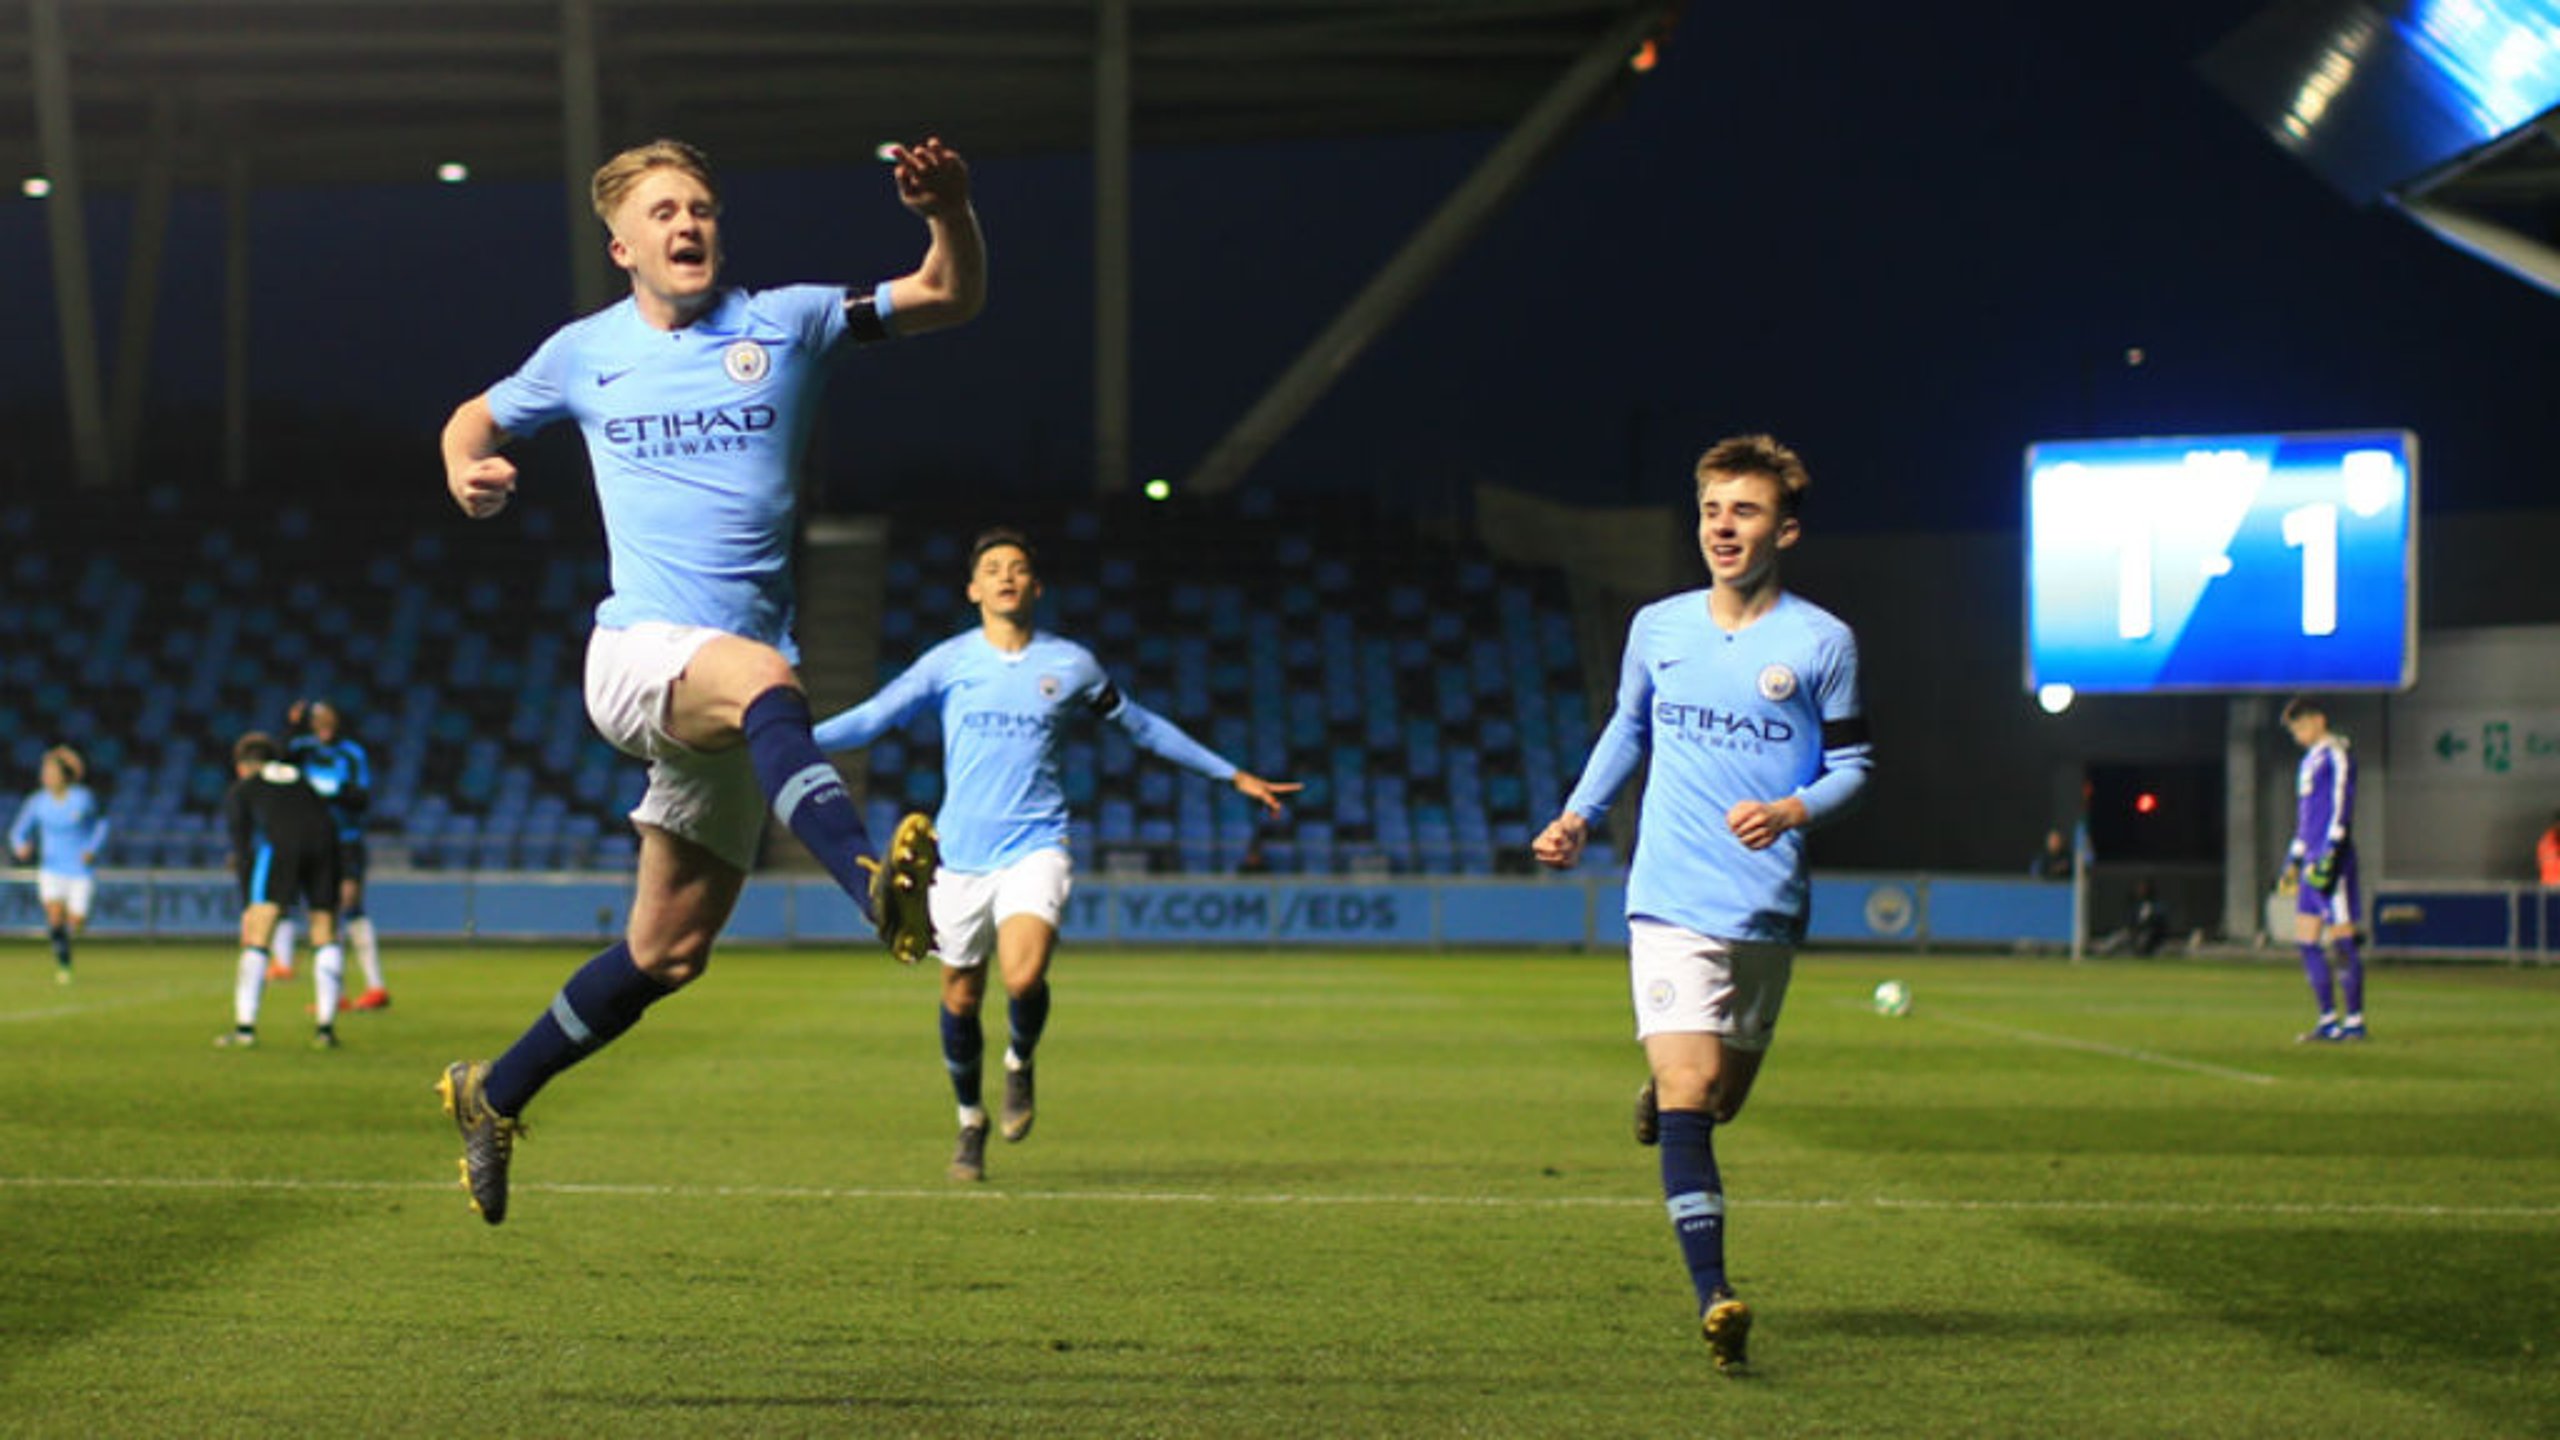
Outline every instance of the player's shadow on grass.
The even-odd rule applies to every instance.
[[[2468,1410],[2504,1433],[2560,1435],[2560,1386],[2552,1386],[2554,1336],[2560,1336],[2560,1289],[2550,1278],[2560,1266],[2560,1244],[2544,1219],[2454,1231],[2442,1220],[2419,1216],[2305,1216],[2294,1222],[2256,1220],[2225,1226],[2124,1221],[2033,1224],[2033,1234],[2091,1256],[2118,1272],[2171,1295],[2206,1318],[2238,1326],[2370,1381],[2379,1381]]]
[[[42,1354],[112,1328],[155,1298],[220,1284],[244,1253],[295,1234],[309,1219],[266,1195],[232,1192],[100,1188],[26,1191],[13,1198],[37,1202],[12,1213],[44,1219],[11,1222],[7,1282],[0,1293],[0,1377],[21,1366],[37,1364]]]

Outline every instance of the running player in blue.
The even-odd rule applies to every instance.
[[[327,700],[297,699],[288,710],[287,760],[299,768],[307,784],[326,801],[337,826],[340,862],[339,921],[346,941],[364,973],[365,989],[345,1001],[344,1010],[375,1011],[390,1004],[381,966],[377,933],[365,909],[365,887],[370,861],[365,829],[371,800],[372,772],[366,748],[345,731],[341,712]],[[276,928],[270,979],[289,979],[292,973],[293,921],[288,915]]]
[[[1141,748],[1234,789],[1276,815],[1299,784],[1269,781],[1240,769],[1120,692],[1084,646],[1034,627],[1040,589],[1032,546],[1020,532],[1000,528],[981,534],[972,547],[967,597],[979,610],[981,625],[937,644],[869,700],[818,725],[817,742],[829,752],[866,746],[928,705],[940,706],[946,784],[938,824],[942,864],[929,894],[936,949],[943,965],[940,1028],[946,1065],[958,1104],[959,1138],[949,1173],[959,1180],[983,1180],[988,1117],[982,1103],[983,1005],[989,956],[997,960],[1009,1000],[1002,1134],[1009,1143],[1025,1139],[1034,1120],[1034,1056],[1051,1008],[1047,976],[1071,882],[1067,806],[1058,771],[1064,722],[1087,716],[1115,723]]]
[[[23,801],[7,834],[11,851],[17,862],[38,864],[38,898],[44,912],[59,984],[70,984],[73,967],[72,940],[83,932],[93,903],[95,881],[92,866],[107,837],[110,828],[92,792],[83,784],[86,764],[76,750],[65,744],[45,751],[39,768],[39,789]]]
[[[2346,738],[2331,731],[2322,703],[2308,697],[2295,697],[2281,711],[2281,722],[2304,753],[2297,772],[2298,812],[2283,883],[2297,895],[2296,933],[2307,977],[2320,1010],[2314,1027],[2296,1037],[2301,1042],[2361,1041],[2367,1037],[2363,1012],[2363,972],[2357,939],[2360,887],[2351,828],[2357,765]]]
[[[1616,705],[1563,812],[1536,837],[1533,854],[1558,869],[1577,864],[1590,832],[1649,751],[1640,833],[1626,891],[1636,1029],[1653,1077],[1638,1098],[1638,1139],[1659,1145],[1664,1196],[1700,1308],[1701,1331],[1720,1372],[1744,1367],[1752,1314],[1727,1283],[1723,1196],[1712,1132],[1741,1113],[1771,1042],[1809,910],[1805,832],[1839,815],[1858,798],[1872,768],[1852,633],[1838,618],[1780,588],[1780,556],[1801,538],[1798,511],[1810,478],[1799,457],[1768,435],[1718,441],[1697,463],[1698,538],[1713,584],[1646,605],[1631,622]]]
[[[505,507],[517,477],[501,446],[560,418],[578,421],[587,443],[608,544],[611,593],[598,607],[584,674],[589,716],[608,741],[651,764],[649,787],[632,817],[642,842],[625,938],[577,970],[545,1013],[495,1063],[455,1062],[438,1085],[465,1141],[464,1175],[474,1206],[490,1225],[505,1218],[509,1161],[523,1108],[547,1081],[627,1031],[648,1007],[699,976],[740,894],[770,807],[910,961],[930,943],[924,900],[934,861],[930,822],[911,815],[879,858],[850,797],[812,738],[810,710],[796,673],[790,560],[801,446],[815,415],[827,357],[847,341],[874,342],[960,324],[984,305],[985,259],[963,159],[935,138],[893,152],[898,199],[926,225],[929,242],[915,271],[862,290],[806,284],[756,292],[720,286],[723,222],[717,183],[700,151],[665,140],[622,152],[597,170],[591,191],[615,263],[630,275],[630,297],[553,333],[514,374],[458,408],[442,436],[449,492],[466,514],[485,519]]]

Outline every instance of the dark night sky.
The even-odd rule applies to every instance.
[[[1765,427],[1798,444],[1815,470],[1818,524],[1868,530],[2012,525],[2025,443],[2068,435],[2407,425],[2422,434],[2431,509],[2542,504],[2560,416],[2547,400],[2560,303],[2445,247],[2394,215],[2349,206],[2196,79],[2189,62],[2257,7],[2231,0],[2168,0],[2142,6],[1877,7],[1853,23],[1800,6],[1691,6],[1660,67],[1619,112],[1587,127],[1262,466],[1261,484],[1384,491],[1426,507],[1479,479],[1610,502],[1678,496],[1694,453],[1718,434]],[[1141,154],[1137,165],[1136,458],[1140,473],[1180,476],[1458,180],[1495,137],[1476,134]],[[438,484],[428,436],[452,404],[508,371],[569,310],[556,186],[417,186],[269,194],[254,224],[256,389],[358,410],[421,436],[416,485]],[[979,206],[995,259],[995,306],[972,328],[855,359],[832,394],[832,444],[855,463],[854,504],[889,503],[893,478],[926,470],[1077,487],[1089,472],[1090,168],[1080,156],[979,159]],[[872,280],[912,262],[922,231],[896,208],[885,173],[774,174],[725,154],[733,281]],[[160,403],[204,406],[218,395],[220,217],[215,197],[181,197],[153,392]],[[0,359],[0,393],[60,411],[50,300],[21,305],[19,342]],[[0,264],[47,274],[41,206],[0,205]],[[112,336],[123,233],[118,202],[93,201],[102,329]]]

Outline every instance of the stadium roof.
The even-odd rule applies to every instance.
[[[861,163],[881,140],[938,130],[978,154],[1083,148],[1094,136],[1098,0],[316,0],[0,0],[0,161],[27,175],[43,170],[39,118],[46,10],[57,15],[82,173],[92,189],[132,185],[156,149],[181,184],[215,182],[244,154],[255,184],[426,180],[441,162],[465,162],[477,178],[560,176],[579,55],[593,57],[594,118],[607,149],[659,132],[695,139],[730,168]],[[1667,8],[1651,0],[1127,0],[1135,144],[1271,140],[1509,124],[1584,50],[1635,13]]]
[[[0,0],[0,161],[53,199],[47,217],[76,474],[92,487],[133,469],[170,193],[181,185],[221,184],[233,217],[226,276],[226,479],[245,483],[246,211],[259,188],[348,182],[425,183],[453,164],[477,179],[558,177],[564,187],[566,260],[581,311],[600,307],[617,285],[581,215],[589,172],[614,149],[653,134],[682,135],[732,169],[869,164],[882,142],[939,133],[975,155],[1088,148],[1096,156],[1096,477],[1105,489],[1127,481],[1129,154],[1135,146],[1300,139],[1438,128],[1503,128],[1504,138],[1192,474],[1204,489],[1232,485],[1587,113],[1608,99],[1678,10],[1674,0],[567,0]],[[135,192],[137,218],[112,398],[92,296],[83,197],[113,188]]]

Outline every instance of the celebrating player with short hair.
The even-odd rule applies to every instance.
[[[591,720],[618,749],[651,763],[649,787],[632,817],[641,837],[636,888],[624,938],[576,971],[545,1014],[495,1063],[455,1062],[439,1085],[465,1141],[464,1174],[475,1207],[491,1225],[505,1218],[509,1161],[523,1108],[548,1080],[626,1032],[649,1006],[701,975],[751,868],[768,804],[907,959],[927,943],[923,895],[934,865],[930,823],[912,816],[878,858],[848,793],[812,740],[809,707],[795,671],[790,564],[800,450],[814,420],[827,356],[845,341],[872,342],[953,326],[977,314],[986,293],[984,254],[962,156],[934,138],[893,152],[896,193],[929,231],[917,269],[864,290],[805,284],[755,292],[721,286],[723,218],[716,181],[699,150],[665,139],[620,153],[595,172],[592,200],[632,294],[554,333],[516,373],[458,408],[443,434],[449,492],[476,519],[498,514],[514,490],[515,467],[497,453],[508,440],[568,417],[583,429],[606,531],[611,583],[589,643],[585,692]]]
[[[364,905],[370,858],[365,828],[371,802],[372,770],[367,749],[346,730],[341,712],[328,700],[298,699],[288,708],[286,758],[300,768],[307,784],[325,800],[337,827],[340,861],[339,917],[345,936],[365,976],[365,989],[345,1002],[346,1010],[378,1010],[390,1004],[381,966],[377,933]],[[290,978],[294,924],[290,914],[277,923],[270,978]]]
[[[1281,796],[1302,787],[1246,773],[1120,692],[1086,648],[1033,625],[1040,590],[1031,543],[1018,531],[1000,528],[983,533],[972,546],[967,596],[980,612],[981,625],[937,644],[870,699],[819,724],[816,739],[828,752],[865,746],[929,704],[940,704],[946,785],[938,822],[943,865],[930,890],[930,909],[943,976],[939,1027],[961,1125],[950,1173],[959,1180],[983,1179],[988,1118],[982,1104],[983,1033],[980,1018],[989,957],[996,959],[1010,1000],[1002,1132],[1009,1142],[1026,1138],[1034,1120],[1034,1055],[1051,1007],[1047,976],[1071,883],[1067,805],[1058,774],[1062,722],[1087,715],[1118,725],[1140,747],[1234,789],[1277,814]]]
[[[85,783],[85,760],[70,745],[57,745],[45,751],[39,765],[39,788],[22,802],[7,835],[11,852],[19,863],[34,861],[38,867],[38,898],[44,914],[59,984],[70,984],[73,968],[73,938],[84,932],[94,898],[95,878],[92,866],[109,833],[109,823]]]
[[[2320,1010],[2314,1027],[2296,1037],[2303,1042],[2357,1041],[2367,1038],[2363,1010],[2363,973],[2357,937],[2361,892],[2351,826],[2357,766],[2346,737],[2331,731],[2323,703],[2308,696],[2292,698],[2281,712],[2281,723],[2304,753],[2297,770],[2297,826],[2289,846],[2284,885],[2297,895],[2296,935],[2308,980]]]
[[[336,938],[336,910],[341,882],[336,820],[298,767],[283,760],[283,747],[267,732],[251,731],[238,738],[231,753],[234,781],[223,802],[232,862],[242,901],[234,1028],[214,1042],[227,1047],[254,1046],[264,988],[269,974],[269,945],[280,916],[297,901],[306,907],[314,946],[315,1044],[327,1050],[337,1046],[334,1022],[342,994],[343,955]]]
[[[1831,614],[1780,588],[1780,556],[1801,538],[1799,506],[1811,479],[1796,453],[1764,434],[1720,440],[1696,465],[1697,535],[1713,584],[1652,603],[1636,613],[1628,633],[1616,705],[1563,812],[1536,837],[1535,857],[1559,869],[1577,864],[1591,829],[1649,751],[1641,830],[1626,889],[1634,1010],[1652,1078],[1638,1099],[1638,1139],[1660,1145],[1663,1192],[1700,1307],[1701,1331],[1720,1371],[1744,1366],[1752,1314],[1726,1281],[1723,1191],[1713,1149],[1713,1128],[1739,1116],[1771,1042],[1809,910],[1805,831],[1839,815],[1858,798],[1872,767],[1851,630]]]

